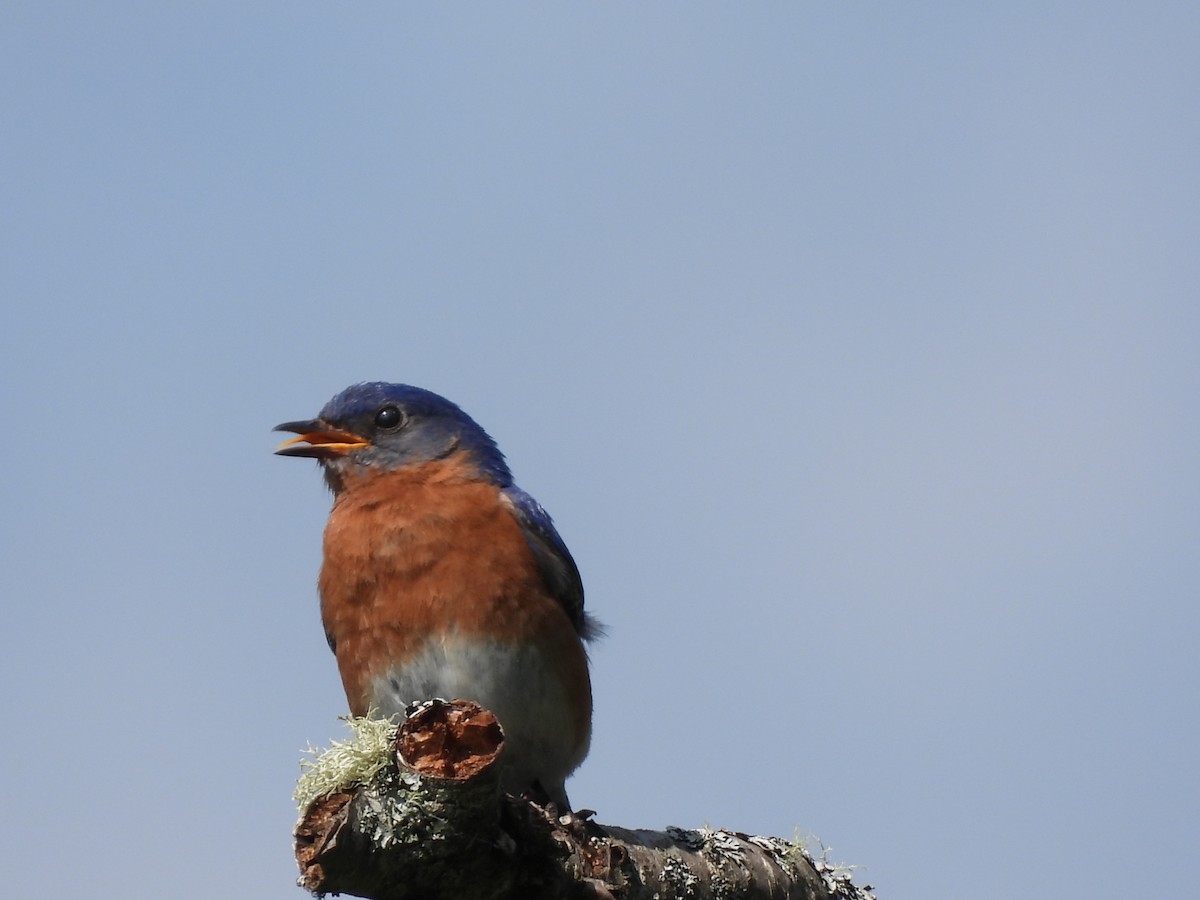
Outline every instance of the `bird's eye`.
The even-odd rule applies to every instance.
[[[392,429],[398,426],[402,421],[403,417],[400,411],[397,407],[389,405],[382,408],[375,415],[374,423],[377,428],[385,430]]]

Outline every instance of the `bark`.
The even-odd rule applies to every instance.
[[[854,886],[845,870],[812,857],[792,842],[725,831],[668,829],[662,832],[603,826],[591,820],[591,811],[564,814],[501,792],[498,761],[504,740],[492,714],[472,703],[433,701],[422,705],[397,731],[394,762],[369,781],[313,800],[304,811],[294,836],[301,886],[319,896],[342,893],[379,900],[479,900],[584,898],[724,900],[825,900],[831,898],[870,900],[870,889]]]

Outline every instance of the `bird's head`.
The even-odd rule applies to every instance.
[[[331,399],[314,419],[282,423],[273,430],[297,434],[279,446],[277,455],[314,458],[321,462],[328,484],[337,493],[349,475],[381,472],[443,459],[461,451],[481,478],[505,488],[511,484],[511,475],[499,449],[489,435],[455,404],[433,392],[409,385],[378,382],[354,384]]]

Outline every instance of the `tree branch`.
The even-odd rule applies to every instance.
[[[725,831],[668,829],[663,832],[625,829],[594,823],[589,810],[564,815],[501,792],[498,761],[504,740],[493,715],[472,703],[431,701],[415,708],[396,734],[391,761],[358,784],[308,801],[294,835],[301,885],[318,896],[339,892],[379,900],[466,900],[616,898],[621,900],[739,898],[746,900],[871,900],[870,889],[853,886],[846,870],[813,858],[795,843]]]

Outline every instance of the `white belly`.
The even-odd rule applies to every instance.
[[[410,662],[390,670],[387,676],[375,679],[371,688],[371,706],[384,716],[403,715],[408,704],[434,698],[473,700],[496,714],[505,735],[505,788],[518,794],[537,782],[556,800],[567,777],[587,753],[587,739],[576,745],[575,719],[560,674],[552,669],[540,648],[467,638],[452,634],[440,640],[430,640]]]

